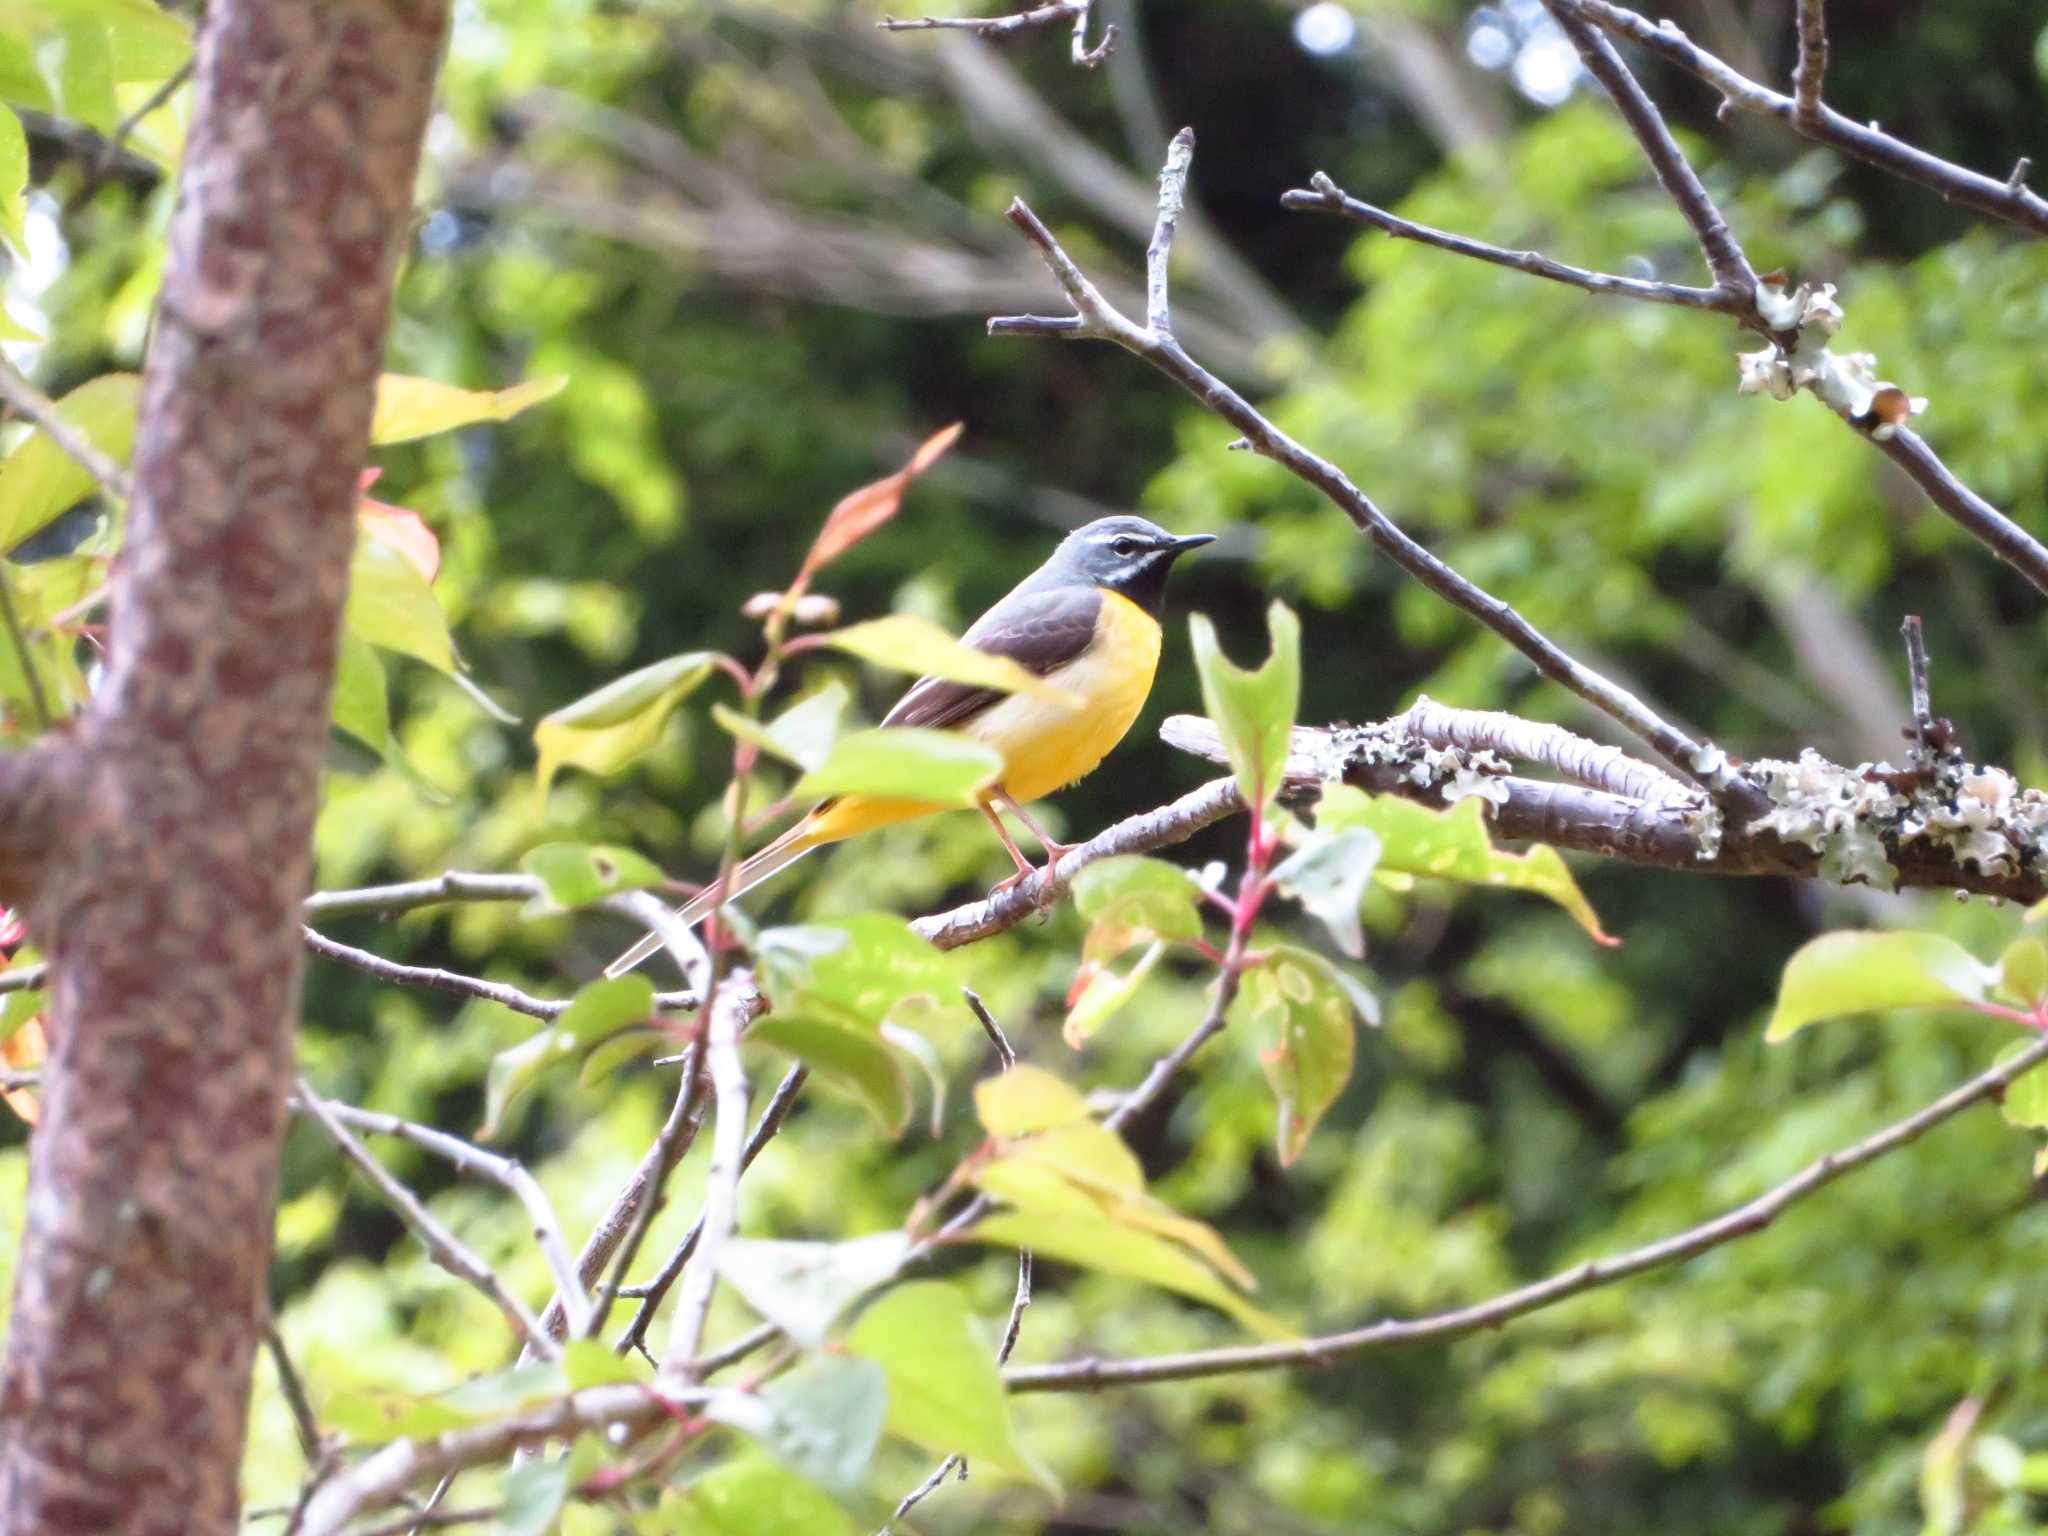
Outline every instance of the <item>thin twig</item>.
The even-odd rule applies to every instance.
[[[1824,0],[1796,0],[1798,48],[1793,78],[1797,119],[1803,130],[1809,130],[1822,112],[1821,98],[1829,53]]]
[[[1016,1064],[1018,1057],[1002,1028],[979,995],[970,988],[962,987],[963,995],[972,1012],[996,1050],[1001,1067],[1006,1070]]]
[[[541,881],[529,875],[446,871],[436,876],[408,882],[314,893],[306,899],[301,911],[308,918],[377,914],[388,915],[451,902],[524,901],[542,893]]]
[[[702,1379],[696,1358],[716,1285],[716,1257],[735,1229],[738,1213],[737,1190],[747,1136],[748,1082],[737,1044],[748,1015],[736,994],[744,989],[734,987],[724,996],[711,999],[704,1047],[714,1095],[714,1141],[707,1183],[700,1261],[687,1271],[657,1380],[665,1388]]]
[[[1919,752],[1923,760],[1931,762],[1937,754],[1935,722],[1932,709],[1929,672],[1930,664],[1921,617],[1910,613],[1902,620],[1901,630],[1908,657],[1910,698]]]
[[[1636,12],[1606,0],[1568,0],[1573,7],[1609,31],[1626,38],[1707,82],[1721,93],[1726,106],[1775,117],[1807,137],[1937,193],[1946,200],[2010,222],[2037,235],[2048,235],[2048,202],[2027,187],[2024,170],[2004,179],[1983,175],[1934,156],[1871,125],[1852,119],[1821,103],[1812,118],[1802,118],[1796,100],[1749,79],[1720,58],[1695,45],[1673,21],[1654,23]]]
[[[264,1343],[277,1372],[280,1390],[290,1409],[303,1456],[309,1468],[319,1467],[326,1454],[326,1443],[302,1381],[291,1359],[285,1341],[272,1320],[264,1328]]]
[[[1072,20],[1071,57],[1074,65],[1093,68],[1112,52],[1119,30],[1113,25],[1106,27],[1100,41],[1091,48],[1086,41],[1093,0],[1054,0],[1047,4],[996,17],[926,17],[908,18],[886,17],[876,24],[881,31],[956,30],[970,32],[986,38],[1005,38],[1024,30],[1068,19]]]
[[[497,1305],[525,1341],[543,1360],[558,1360],[561,1350],[542,1330],[527,1305],[505,1287],[492,1268],[450,1232],[405,1185],[390,1174],[341,1121],[334,1108],[321,1099],[302,1076],[297,1085],[297,1104],[313,1117],[347,1159],[367,1178],[426,1248],[435,1262],[477,1288]]]
[[[1154,332],[1163,336],[1172,336],[1169,279],[1171,249],[1185,202],[1186,187],[1196,140],[1191,128],[1183,128],[1170,140],[1159,179],[1158,210],[1154,230],[1146,252],[1147,284],[1147,323]]]
[[[692,1258],[705,1230],[702,1212],[659,1270],[644,1286],[620,1286],[617,1295],[640,1298],[642,1305],[615,1347],[620,1354],[643,1346],[646,1330],[673,1283]],[[743,1175],[782,1126],[808,1078],[808,1067],[800,1062],[791,1067],[776,1088],[757,1123],[742,1154],[740,1167]],[[622,1278],[626,1268],[622,1263],[614,1278]]]
[[[1479,588],[1405,533],[1338,468],[1289,437],[1228,385],[1196,364],[1171,335],[1134,324],[1105,300],[1021,198],[1012,202],[1008,217],[1039,252],[1074,307],[1071,317],[995,317],[987,323],[990,335],[1048,335],[1112,341],[1150,363],[1239,431],[1250,448],[1294,473],[1335,503],[1393,561],[1425,586],[1474,617],[1519,650],[1543,674],[1626,726],[1683,776],[1696,779],[1732,808],[1747,813],[1767,808],[1763,796],[1731,767],[1724,753],[1692,738],[1623,688],[1574,660],[1505,602]],[[1749,270],[1737,250],[1732,257],[1744,274]]]
[[[573,1332],[581,1336],[588,1322],[589,1302],[570,1256],[554,1209],[532,1174],[519,1161],[486,1151],[454,1135],[383,1113],[365,1110],[336,1101],[326,1101],[323,1110],[341,1123],[375,1134],[391,1136],[451,1162],[460,1173],[477,1173],[501,1185],[519,1200],[527,1212],[532,1231],[556,1284],[558,1294],[567,1298],[566,1308]]]
[[[876,1536],[892,1536],[894,1524],[904,1520],[917,1505],[940,1487],[948,1476],[958,1469],[964,1482],[966,1474],[963,1458],[955,1453],[945,1458],[936,1469],[902,1499],[896,1507],[889,1521],[876,1532]]]
[[[457,1509],[430,1509],[411,1512],[403,1516],[356,1530],[349,1536],[401,1536],[424,1529],[483,1522],[497,1518],[502,1511],[500,1505]]]
[[[48,962],[39,962],[29,965],[16,967],[0,973],[0,995],[40,988],[46,983],[49,973]]]
[[[546,1021],[558,1019],[572,1004],[572,1000],[544,999],[533,996],[514,986],[437,968],[406,965],[342,943],[308,927],[304,929],[305,947],[312,953],[364,972],[388,984],[445,991],[493,1002],[523,1015]],[[696,995],[691,992],[656,993],[653,1005],[660,1010],[688,1011],[696,1006]]]
[[[1109,1129],[1117,1131],[1153,1103],[1189,1060],[1212,1038],[1224,1028],[1229,1008],[1238,989],[1241,975],[1237,968],[1226,966],[1218,976],[1216,992],[1200,1023],[1174,1049],[1155,1061],[1144,1079],[1121,1099],[1102,1122]]]
[[[1281,195],[1282,206],[1295,211],[1328,211],[1378,229],[1390,235],[1593,292],[1710,311],[1728,312],[1730,299],[1720,290],[1618,276],[1568,265],[1532,250],[1515,251],[1411,221],[1348,195],[1325,173],[1318,171],[1310,177],[1310,190],[1294,189]]]
[[[27,418],[61,450],[87,471],[106,493],[125,505],[132,495],[128,473],[61,414],[60,408],[8,361],[0,357],[0,398]]]
[[[1822,1157],[1794,1177],[1726,1214],[1677,1234],[1608,1258],[1584,1263],[1473,1306],[1409,1321],[1386,1321],[1342,1333],[1277,1345],[1252,1346],[1121,1361],[1083,1360],[1008,1370],[1004,1379],[1011,1392],[1076,1391],[1302,1365],[1322,1366],[1365,1351],[1450,1339],[1495,1327],[1578,1294],[1693,1257],[1766,1228],[1784,1211],[1853,1170],[1907,1144],[1976,1103],[1998,1098],[2007,1086],[2048,1059],[2048,1040],[2039,1041],[2011,1060],[1994,1067],[1905,1118],[1855,1144]]]

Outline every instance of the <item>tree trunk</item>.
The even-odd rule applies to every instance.
[[[199,44],[196,103],[145,384],[127,545],[115,577],[113,644],[105,684],[78,725],[0,763],[0,892],[25,910],[53,960],[50,1039],[0,1407],[0,1530],[11,1534],[232,1532],[251,1367],[262,1324],[299,969],[299,903],[307,888],[336,642],[355,527],[356,486],[445,18],[445,0],[211,0]]]

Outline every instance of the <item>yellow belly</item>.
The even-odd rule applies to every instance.
[[[1162,631],[1157,621],[1130,600],[1105,591],[1094,642],[1081,657],[1048,675],[1047,681],[1081,701],[1071,708],[1013,693],[959,729],[961,734],[996,748],[1006,764],[998,786],[1019,804],[1036,800],[1092,772],[1125,735],[1148,698],[1161,649]],[[929,802],[865,795],[842,797],[812,815],[801,841],[806,848],[836,841],[866,830],[950,808]]]
[[[1066,708],[1022,695],[1011,695],[962,728],[963,734],[997,748],[1006,762],[1001,788],[1019,803],[1032,801],[1070,784],[1092,771],[1125,735],[1142,708],[1152,686],[1161,649],[1161,626],[1145,611],[1121,596],[1106,592],[1094,642],[1081,657],[1048,675],[1047,681],[1083,702],[1077,708]]]

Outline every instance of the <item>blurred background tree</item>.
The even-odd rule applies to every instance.
[[[1174,603],[1213,614],[1235,654],[1254,654],[1270,593],[1305,610],[1303,720],[1374,719],[1429,696],[1609,730],[1489,636],[1372,555],[1343,517],[1111,350],[990,340],[985,315],[1046,306],[1052,286],[1000,212],[1022,193],[1091,273],[1135,294],[1166,133],[1191,122],[1202,140],[1175,308],[1187,347],[1362,482],[1404,526],[1564,644],[1740,754],[1896,755],[1906,711],[1898,616],[1927,616],[1938,701],[1978,756],[2042,782],[2045,620],[2037,598],[1818,407],[1736,395],[1728,324],[1675,309],[1620,305],[1277,208],[1313,169],[1413,218],[1613,272],[1699,281],[1686,228],[1539,4],[1099,0],[1121,42],[1098,73],[1072,69],[1061,38],[882,34],[870,4],[475,0],[459,13],[392,345],[393,368],[479,388],[564,374],[562,394],[514,421],[382,451],[378,494],[426,515],[445,556],[436,588],[481,690],[529,720],[646,661],[706,645],[748,652],[741,601],[784,582],[831,503],[956,418],[964,440],[834,573],[849,616],[906,608],[959,628],[1090,516],[1125,508],[1225,539],[1183,573]],[[982,1478],[921,1508],[917,1528],[939,1531],[2026,1531],[2048,1510],[2048,1308],[2029,1279],[2048,1258],[2048,1220],[2022,1144],[1992,1116],[1970,1116],[1747,1242],[1477,1338],[1318,1371],[1019,1400],[1021,1427],[1069,1498]],[[1562,913],[1525,898],[1376,890],[1368,966],[1388,1021],[1301,1162],[1281,1170],[1254,1041],[1233,1038],[1128,1133],[1162,1196],[1216,1226],[1262,1281],[1261,1304],[1306,1330],[1449,1306],[1701,1218],[1941,1091],[2004,1044],[1979,1021],[1927,1015],[1814,1032],[1767,1054],[1760,1032],[1785,957],[1830,923],[1930,925],[1994,955],[2018,914],[1942,897],[1586,867],[1581,880],[1623,948],[1595,950]],[[1924,430],[1964,478],[2030,529],[2048,525],[2048,251],[1751,117],[1717,121],[1710,90],[1639,62],[1759,265],[1842,286],[1849,344],[1932,402]],[[682,874],[714,866],[729,742],[689,711],[621,778],[567,774],[538,802],[530,741],[429,667],[392,661],[393,753],[340,739],[318,842],[322,885],[507,866],[548,839],[628,843]],[[437,1270],[307,1129],[291,1142],[274,1289],[284,1334],[323,1406],[354,1391],[438,1388],[503,1361],[492,1309]],[[51,394],[139,359],[163,251],[161,159],[31,110],[32,200],[4,302],[48,343],[7,343]],[[1987,172],[2041,146],[2048,33],[2027,6],[1844,6],[1828,95],[1841,110]],[[351,1102],[460,1130],[483,1119],[486,1065],[529,1021],[315,964],[300,1039],[312,1077]],[[891,1227],[977,1136],[962,1107],[986,1046],[964,1012],[939,1037],[955,1114],[892,1145],[849,1103],[811,1094],[749,1178],[748,1234],[831,1238]],[[975,951],[973,978],[1026,1057],[1085,1082],[1129,1082],[1200,1013],[1199,973],[1158,980],[1075,1062],[1056,1030],[1081,924],[1062,909]],[[661,1120],[671,1079],[639,1067],[594,1086],[548,1077],[501,1130],[579,1233],[601,1212]],[[976,817],[904,825],[806,863],[754,905],[785,914],[936,910],[1007,868]],[[335,931],[395,957],[539,986],[596,971],[625,929],[475,906]],[[1019,1360],[1196,1348],[1240,1337],[1230,1320],[1128,1282],[1045,1265]],[[1056,800],[1056,826],[1083,835],[1208,776],[1151,731],[1197,695],[1177,617],[1152,707],[1106,770]],[[528,1295],[548,1287],[519,1212],[400,1147],[389,1160]],[[1793,53],[1787,3],[1680,5],[1687,32],[1757,78],[1783,82]],[[289,1502],[304,1470],[287,1406],[263,1376],[246,1478],[252,1506]],[[642,1268],[682,1234],[702,1191],[701,1155],[679,1171]],[[0,1123],[0,1271],[24,1178],[23,1132]],[[1007,1260],[952,1260],[992,1315],[1008,1302]],[[914,1486],[929,1462],[896,1446],[871,1474],[878,1491]],[[814,660],[806,681],[836,672],[878,718],[887,681]],[[1193,864],[1237,847],[1227,826],[1189,847]],[[615,1529],[614,1514],[572,1507],[565,1530]],[[90,532],[85,515],[53,527],[47,554]]]

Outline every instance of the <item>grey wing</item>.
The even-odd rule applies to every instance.
[[[988,611],[962,638],[965,645],[1010,659],[1042,677],[1078,657],[1092,642],[1103,595],[1092,587],[1066,587],[1051,590],[1014,592]],[[927,677],[914,684],[884,718],[883,725],[947,728],[964,724],[1006,697],[1001,690]]]

